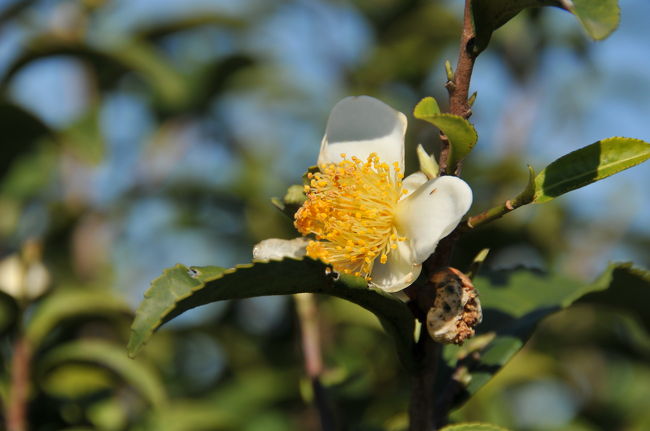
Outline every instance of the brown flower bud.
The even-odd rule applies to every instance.
[[[461,344],[475,334],[474,327],[482,321],[482,312],[477,292],[474,287],[471,280],[464,274],[455,268],[448,267],[436,272],[431,276],[429,281],[435,288],[435,298],[433,306],[429,309],[426,320],[428,333],[437,342],[448,344]]]

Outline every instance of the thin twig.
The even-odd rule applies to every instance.
[[[413,383],[409,413],[410,425],[410,431],[430,431],[436,429],[438,421],[445,422],[449,411],[435,412],[435,397],[433,392],[438,365],[441,357],[442,346],[431,339],[427,331],[422,330],[417,344],[416,367]],[[468,119],[471,115],[471,107],[468,99],[470,82],[476,56],[472,51],[471,47],[474,37],[471,12],[471,0],[466,0],[465,4],[463,24],[458,60],[453,79],[448,81],[446,86],[449,94],[449,113]],[[449,265],[454,245],[461,233],[457,230],[440,242],[434,254],[423,265],[429,274],[433,274],[438,269]],[[460,163],[455,167],[448,165],[450,146],[446,137],[442,136],[443,146],[441,150],[439,161],[441,173],[447,172],[459,175],[461,167]],[[427,310],[420,310],[416,315],[426,315]]]
[[[471,106],[469,102],[469,90],[470,82],[476,56],[472,51],[471,45],[475,36],[472,21],[470,0],[466,0],[465,5],[463,23],[463,28],[461,37],[459,53],[456,69],[453,74],[453,80],[448,81],[446,85],[449,95],[449,113],[460,116],[467,119],[472,115]],[[449,169],[448,162],[450,149],[450,145],[448,140],[445,135],[441,136],[442,146],[439,163],[442,172],[447,172]],[[455,171],[459,173],[460,165]]]

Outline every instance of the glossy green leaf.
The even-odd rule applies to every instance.
[[[594,283],[584,283],[556,275],[548,275],[525,269],[518,269],[510,271],[499,271],[477,277],[473,282],[479,293],[484,316],[483,321],[477,328],[478,337],[476,341],[460,348],[456,346],[445,346],[444,353],[445,363],[441,371],[441,382],[436,389],[437,393],[443,394],[450,390],[454,395],[451,400],[442,396],[438,403],[447,403],[443,408],[458,407],[493,377],[524,345],[542,319],[555,312],[569,306],[582,297],[586,301],[593,292],[602,292],[610,288],[613,295],[619,289],[620,271],[629,272],[631,267],[627,264],[611,265]]]
[[[107,291],[86,289],[68,289],[57,291],[45,299],[39,306],[31,317],[26,327],[25,336],[32,346],[37,347],[50,332],[65,320],[83,317],[98,317],[102,316],[109,317],[128,316],[131,312],[129,306],[122,300]]]
[[[159,406],[165,402],[166,398],[165,389],[156,373],[142,362],[133,360],[128,357],[123,347],[104,341],[86,339],[69,343],[61,346],[48,353],[40,362],[41,369],[45,372],[70,363],[90,363],[111,371],[137,390],[151,405]]]
[[[493,32],[525,9],[536,7],[552,6],[565,9],[574,14],[586,32],[592,39],[601,40],[610,35],[618,26],[620,19],[620,11],[618,5],[618,0],[493,0],[472,0],[472,10],[473,20],[476,37],[472,48],[474,53],[478,54],[486,48]]]
[[[568,192],[592,183],[639,164],[650,158],[650,144],[638,139],[618,137],[614,137],[599,141],[595,143],[570,153],[554,161],[538,174],[535,180],[535,189],[534,203],[543,203]]]
[[[432,97],[426,97],[419,102],[414,109],[414,117],[429,122],[438,128],[448,138],[450,145],[450,153],[447,170],[449,172],[453,172],[457,164],[465,158],[471,151],[478,140],[478,136],[475,129],[470,122],[459,116],[445,113],[441,113],[437,101]]]
[[[134,356],[159,326],[191,308],[217,301],[273,295],[286,295],[305,292],[327,294],[351,301],[374,313],[397,345],[399,355],[405,366],[411,367],[411,349],[413,342],[414,320],[406,304],[391,295],[375,289],[368,288],[364,279],[342,275],[338,280],[325,264],[309,258],[302,260],[286,259],[282,261],[258,262],[227,269],[216,267],[187,267],[180,265],[165,270],[162,276],[152,282],[152,286],[145,294],[145,298],[136,313],[128,346],[129,355]]]
[[[507,429],[502,427],[490,424],[482,423],[463,423],[446,426],[439,431],[508,431]]]

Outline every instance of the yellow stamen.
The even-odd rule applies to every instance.
[[[397,241],[405,241],[404,237],[398,236],[395,220],[395,210],[402,193],[399,164],[394,163],[392,167],[380,161],[376,154],[372,153],[365,162],[353,155],[349,161],[344,154],[340,154],[343,160],[339,163],[322,166],[320,172],[314,173],[309,186],[305,187],[307,200],[295,215],[295,227],[304,235],[314,234],[317,240],[311,241],[307,247],[307,255],[321,260],[332,265],[336,271],[362,276],[369,280],[376,257],[379,256],[382,264],[386,263],[392,250],[397,248]]]

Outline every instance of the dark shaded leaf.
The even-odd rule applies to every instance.
[[[134,357],[159,326],[191,308],[217,301],[273,295],[285,295],[308,292],[326,294],[342,298],[357,304],[374,313],[397,344],[398,355],[408,369],[411,365],[411,349],[413,342],[414,319],[407,305],[391,295],[375,289],[368,288],[366,281],[358,277],[342,276],[337,279],[326,264],[309,258],[302,260],[286,259],[282,261],[258,262],[227,269],[216,267],[187,267],[180,265],[165,270],[162,276],[152,282],[151,288],[146,292],[144,300],[137,311],[128,346],[129,354]]]
[[[472,48],[476,55],[486,48],[493,32],[514,17],[523,10],[528,8],[550,6],[561,8],[569,11],[575,15],[588,35],[595,40],[601,40],[609,36],[618,26],[620,19],[620,11],[617,0],[485,0],[472,0],[472,12],[475,32],[476,36]]]
[[[441,372],[442,381],[448,382],[446,386],[436,388],[437,393],[442,394],[438,401],[440,408],[458,407],[493,377],[525,344],[541,320],[556,311],[568,307],[580,298],[589,301],[589,297],[597,298],[611,288],[608,294],[615,295],[626,275],[633,275],[634,279],[640,282],[647,274],[638,270],[632,270],[630,264],[616,264],[610,266],[593,284],[583,283],[556,275],[547,275],[527,269],[518,269],[510,271],[499,271],[475,278],[475,286],[479,292],[484,314],[483,323],[477,328],[479,336],[473,346],[471,342],[461,348],[454,346],[445,346],[444,356],[445,364]],[[647,281],[642,281],[642,285],[647,289]]]

